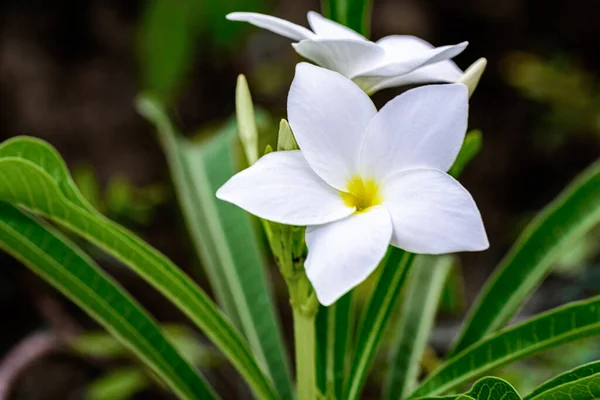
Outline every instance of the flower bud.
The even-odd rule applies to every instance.
[[[485,69],[488,61],[484,58],[480,58],[470,66],[468,68],[463,74],[461,78],[458,83],[463,83],[468,87],[469,97],[473,94]]]
[[[279,130],[277,144],[277,150],[279,151],[298,150],[299,148],[298,144],[297,144],[292,132],[288,123],[285,119],[280,120]]]

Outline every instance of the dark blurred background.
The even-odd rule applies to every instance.
[[[306,11],[320,9],[319,1],[271,0],[78,0],[3,0],[0,4],[0,140],[25,134],[48,140],[64,157],[83,191],[105,214],[134,230],[208,288],[185,231],[162,153],[151,128],[133,109],[135,94],[150,87],[169,101],[171,112],[182,131],[192,134],[208,126],[217,126],[233,116],[236,75],[246,73],[255,102],[276,118],[285,116],[285,100],[297,58],[288,39],[223,18],[227,12],[252,10],[272,14],[306,26]],[[447,285],[437,327],[423,367],[432,368],[451,342],[464,312],[487,277],[529,220],[582,170],[600,156],[600,3],[596,0],[549,1],[535,0],[374,0],[372,39],[391,34],[416,34],[438,46],[468,40],[469,48],[454,60],[463,70],[480,57],[488,58],[488,67],[471,102],[470,128],[483,132],[483,148],[461,178],[480,206],[492,247],[486,252],[461,256],[461,267],[456,269]],[[97,330],[95,324],[51,288],[5,254],[0,254],[0,399],[70,399],[169,398],[145,373],[134,367],[125,351]],[[185,319],[129,271],[92,248],[85,247],[159,319],[172,324],[178,339],[196,351],[198,363],[225,398],[246,398],[235,374],[197,333],[183,328]],[[596,229],[564,255],[542,287],[527,304],[522,313],[528,314],[600,292],[600,235]],[[524,389],[557,372],[598,356],[598,342],[586,341],[559,352],[552,352],[499,373]],[[290,321],[285,289],[273,269],[273,282],[290,343]],[[377,366],[364,398],[377,398],[378,380],[382,374]],[[379,107],[402,90],[390,88],[374,95]],[[78,334],[91,330],[97,332],[77,342]]]

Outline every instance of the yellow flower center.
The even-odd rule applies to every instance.
[[[360,212],[376,205],[381,204],[383,200],[380,193],[378,183],[371,179],[365,180],[359,176],[355,176],[348,181],[346,192],[342,192],[341,195],[344,201],[348,206],[356,208],[357,212]]]

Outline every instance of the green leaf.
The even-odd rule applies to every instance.
[[[467,133],[460,151],[454,163],[448,173],[454,177],[458,177],[471,160],[478,154],[482,147],[482,135],[480,130],[474,130]]]
[[[51,148],[47,143],[31,138],[18,137],[5,142],[0,147],[0,199],[21,205],[36,213],[49,218],[83,237],[123,262],[171,301],[197,325],[227,357],[238,370],[258,396],[266,398],[277,398],[271,383],[258,364],[245,340],[241,337],[210,299],[193,281],[162,254],[122,227],[96,213],[91,212],[74,203],[68,192],[63,191],[47,170],[57,167],[44,157],[32,156],[26,159],[11,150],[24,146],[38,147],[39,152],[30,151],[30,155],[44,154],[42,148]]]
[[[555,400],[559,399],[572,400],[594,400],[600,398],[600,373],[596,373],[596,374],[558,385],[548,389],[532,397],[528,397],[532,400]]]
[[[383,263],[379,279],[368,304],[364,315],[359,324],[358,337],[350,373],[347,377],[345,384],[346,389],[344,399],[352,400],[358,399],[373,361],[384,331],[388,324],[391,313],[398,301],[402,287],[411,268],[415,255],[391,246],[390,252]]]
[[[48,174],[65,197],[76,206],[91,212],[96,212],[90,204],[85,199],[75,185],[60,154],[52,147],[37,139],[24,137],[19,137],[7,140],[0,144],[0,157],[17,157],[24,160],[36,160],[36,164]],[[9,189],[6,187],[2,187],[3,192]]]
[[[60,291],[79,306],[103,326],[133,352],[166,383],[176,393],[183,399],[217,398],[210,387],[164,336],[158,326],[143,309],[84,253],[66,238],[53,228],[37,220],[10,204],[0,201],[0,248],[13,256]]]
[[[244,75],[239,75],[236,88],[236,112],[239,136],[247,159],[249,164],[255,163],[258,159],[258,133],[255,118],[254,107],[248,85]]]
[[[139,98],[137,103],[139,111],[156,125],[170,167],[173,180],[185,217],[187,226],[195,244],[197,252],[205,266],[219,303],[247,338],[255,355],[267,368],[282,398],[292,398],[292,382],[281,332],[265,271],[259,240],[249,215],[234,205],[218,200],[214,193],[235,173],[233,149],[237,139],[235,126],[230,124],[209,141],[194,144],[177,133],[160,103],[147,96]]]
[[[549,205],[530,223],[484,287],[470,311],[452,354],[456,354],[505,324],[514,314],[544,278],[554,262],[565,248],[579,239],[593,227],[600,223],[600,162],[595,162],[582,173]]]
[[[556,388],[591,376],[600,374],[600,360],[580,366],[557,376],[541,385],[528,395],[523,398],[523,400],[530,400],[543,398],[542,395]]]
[[[216,199],[208,181],[207,172],[202,161],[199,170],[194,170],[186,155],[191,152],[192,145],[179,135],[167,115],[161,102],[152,96],[146,95],[140,95],[136,102],[138,112],[156,126],[160,142],[165,154],[177,196],[184,215],[186,226],[191,236],[196,252],[204,266],[217,301],[236,327],[241,330],[242,326],[235,302],[234,296],[228,286],[226,273],[222,265],[224,258],[229,261],[228,267],[231,263],[231,255],[227,253],[223,256],[219,254],[219,247],[211,233],[211,221],[216,213]],[[252,245],[252,234],[244,243],[240,243],[242,251],[252,252],[252,248],[246,249],[249,240]],[[220,164],[226,168],[230,157],[226,154],[226,159]],[[220,235],[224,235],[219,222],[216,228]],[[220,252],[228,252],[230,248],[222,248]],[[254,256],[249,254],[250,260]],[[244,229],[244,224],[240,227]]]
[[[444,396],[437,396],[421,397],[417,400],[521,400],[521,398],[513,386],[504,380],[496,377],[485,377],[474,383],[470,391],[464,394]]]
[[[138,368],[132,367],[125,367],[110,371],[94,381],[87,387],[86,392],[84,396],[85,400],[126,400],[130,399],[137,393],[145,389],[150,384],[150,380],[146,374]]]
[[[200,367],[210,367],[216,359],[220,359],[220,355],[215,354],[215,350],[210,346],[209,348],[198,335],[198,333],[187,326],[170,324],[171,325],[164,325],[163,329],[166,335],[183,356],[192,363]]]
[[[477,381],[473,386],[470,391],[464,394],[476,400],[521,400],[521,398],[512,385],[502,379],[494,377],[486,377]],[[460,394],[457,399],[461,397]]]
[[[233,24],[225,18],[228,13],[238,11],[243,11],[265,13],[273,6],[273,3],[267,0],[227,0],[225,1],[195,1],[193,2],[201,19],[203,38],[206,44],[208,42],[213,50],[213,54],[222,54],[226,50],[240,49],[240,34],[249,28],[241,24]]]
[[[432,374],[424,380],[410,397],[417,397],[436,394],[445,392],[499,367],[571,341],[600,334],[600,296],[585,301],[574,302],[539,315],[529,320],[491,335],[469,347],[445,362]]]
[[[444,396],[438,396],[420,397],[419,400],[502,400],[521,400],[521,398],[513,386],[504,380],[496,377],[486,377],[479,380],[474,384],[469,392],[463,394]]]
[[[144,89],[158,94],[163,101],[173,101],[177,91],[183,83],[187,72],[191,68],[195,49],[195,40],[198,34],[198,23],[193,0],[179,0],[175,2],[159,0],[147,3],[142,18],[138,37],[139,51],[139,62],[143,80],[142,84]]]
[[[316,324],[317,334],[317,376],[319,388],[328,398],[341,399],[343,394],[343,384],[347,371],[349,350],[352,331],[354,310],[352,292],[349,292],[329,307],[321,307],[318,312]]]
[[[92,331],[88,332],[85,332],[70,339],[69,343],[75,352],[88,357],[105,358],[114,358],[123,357],[129,354],[127,348],[118,340],[109,333],[102,331]]]
[[[451,270],[445,283],[442,293],[439,307],[443,312],[455,315],[462,314],[465,308],[466,299],[465,298],[465,284],[463,274],[461,267],[457,263]]]
[[[71,339],[69,343],[75,351],[85,356],[102,358],[106,359],[115,358],[126,358],[131,354],[124,345],[114,337],[108,333],[103,331],[89,331],[78,335]],[[161,329],[164,334],[184,358],[194,365],[204,366],[209,364],[213,351],[205,346],[191,329],[182,325],[162,325]]]
[[[323,15],[335,21],[352,29],[368,38],[370,31],[370,22],[372,7],[372,0],[322,0]]]
[[[397,334],[393,341],[394,345],[390,355],[390,363],[391,367],[384,390],[384,398],[391,400],[406,397],[416,386],[419,373],[419,366],[425,350],[431,328],[434,322],[437,309],[445,281],[451,268],[453,260],[450,256],[439,257],[429,256],[421,256],[415,261],[415,265],[409,275],[403,298],[401,316],[396,328]]]

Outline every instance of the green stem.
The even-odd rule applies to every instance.
[[[315,313],[307,312],[294,305],[293,312],[295,347],[298,400],[314,400],[317,398],[316,387],[315,341]]]

